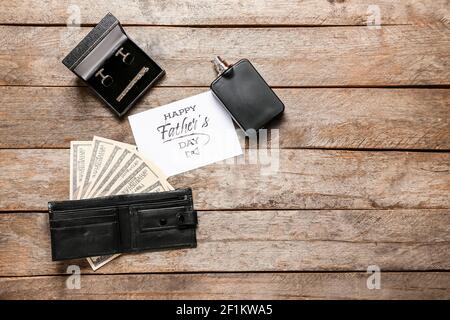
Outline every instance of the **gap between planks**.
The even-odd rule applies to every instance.
[[[111,273],[81,273],[82,276],[131,276],[154,275],[162,276],[167,275],[167,276],[176,275],[217,275],[250,274],[324,274],[356,274],[365,273],[364,271],[358,270],[312,270],[290,271],[286,271],[282,270],[278,271],[247,271],[244,270],[240,271],[190,271],[182,272],[178,271],[168,272],[163,271],[161,272],[133,272]],[[408,270],[401,271],[395,270],[384,270],[383,268],[382,273],[402,273],[406,274],[423,273],[444,273],[442,274],[450,273],[450,269],[440,269]],[[33,278],[56,277],[67,277],[71,274],[51,273],[47,274],[19,275],[0,275],[0,279],[4,278]]]
[[[450,277],[449,273],[437,272],[424,272],[420,273],[398,272],[394,273],[386,272],[381,274],[381,290],[368,290],[367,281],[371,275],[363,272],[357,273],[337,273],[333,272],[321,273],[241,273],[235,274],[229,273],[217,274],[213,273],[160,275],[152,274],[131,274],[82,277],[80,290],[73,290],[67,289],[66,281],[70,275],[60,276],[26,277],[20,278],[0,278],[3,287],[0,291],[0,298],[17,299],[43,297],[51,299],[99,299],[135,298],[198,299],[222,299],[226,298],[243,299],[316,299],[320,298],[357,299],[448,299],[449,295],[448,284]]]
[[[122,26],[127,27],[146,27],[189,28],[213,28],[234,29],[241,28],[239,29],[250,28],[333,28],[354,27],[358,28],[360,27],[367,28],[367,24],[344,24],[340,25],[336,24],[325,25],[303,24],[241,24],[243,25],[235,24],[201,24],[197,25],[193,24],[143,24],[121,23]],[[71,27],[66,24],[60,23],[0,23],[0,26],[34,27]],[[415,24],[407,23],[388,23],[386,24],[380,24],[380,27],[399,26],[412,26]],[[97,24],[92,23],[80,24],[79,27],[94,28]]]

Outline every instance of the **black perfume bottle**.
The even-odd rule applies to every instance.
[[[89,85],[95,92],[120,118],[135,104],[139,97],[160,78],[165,74],[164,70],[129,38],[118,21],[112,14],[108,13],[100,22],[61,62]]]
[[[222,103],[236,123],[245,131],[251,129],[258,130],[264,127],[273,119],[283,113],[284,109],[284,105],[278,97],[268,85],[249,60],[243,59],[232,65],[228,65],[222,58],[216,57],[213,62],[219,75],[211,84],[211,89],[214,94]]]

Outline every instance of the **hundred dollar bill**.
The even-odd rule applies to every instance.
[[[85,199],[97,177],[101,171],[102,167],[106,164],[111,154],[117,150],[117,145],[122,143],[111,140],[95,136],[92,143],[92,151],[90,160],[78,195],[78,199]]]
[[[97,174],[100,168],[105,162],[108,156],[113,150],[113,143],[105,143],[102,141],[93,139],[93,141],[91,157],[88,165],[82,182],[80,188],[77,199],[84,199],[90,186]]]
[[[69,199],[71,200],[76,199],[79,191],[80,186],[83,180],[85,172],[89,162],[92,148],[92,141],[72,141],[70,147],[70,192]]]
[[[159,170],[153,167],[146,162],[142,162],[131,172],[121,181],[115,185],[110,193],[114,195],[119,194],[127,194],[140,193],[146,188],[161,180],[161,179],[166,180],[165,177],[158,173]]]
[[[157,181],[152,185],[142,190],[141,193],[159,192],[173,190],[175,189],[169,184],[165,181]]]
[[[136,153],[132,153],[126,157],[118,167],[116,171],[108,175],[109,177],[96,191],[94,194],[94,197],[110,195],[113,187],[114,186],[121,181],[133,170],[140,164],[142,163],[140,156]]]
[[[132,152],[132,154],[123,161],[123,165],[119,166],[115,173],[107,173],[111,177],[100,187],[99,187],[94,195],[95,197],[100,196],[123,194],[140,193],[144,188],[148,188],[158,180],[167,187],[167,177],[163,174],[159,168],[146,159],[142,158],[140,154],[136,152]],[[171,186],[167,188],[170,190]]]
[[[87,258],[87,260],[91,267],[94,271],[98,269],[114,259],[119,256],[121,255],[119,254],[113,254],[115,255],[111,255],[101,256],[91,257]]]
[[[103,173],[101,175],[97,180],[94,186],[91,190],[88,196],[91,197],[97,197],[105,187],[110,180],[117,174],[119,170],[128,160],[132,154],[131,150],[125,149],[120,152],[117,155],[112,161],[112,162],[108,169]]]
[[[86,191],[85,196],[87,198],[91,198],[99,185],[102,178],[110,171],[112,167],[114,167],[116,163],[120,160],[123,153],[125,151],[129,152],[136,151],[136,147],[132,145],[123,143],[108,139],[99,137],[94,137],[94,141],[100,141],[106,144],[112,144],[113,148],[111,152],[105,161],[101,166],[98,171],[98,173],[93,176],[92,181],[90,185]]]

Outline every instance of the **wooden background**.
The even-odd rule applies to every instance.
[[[48,0],[3,0],[0,4],[0,260],[0,298],[16,299],[29,298],[108,298],[273,298],[277,299],[348,298],[367,299],[450,298],[450,1],[326,0],[287,1],[251,0],[126,1]],[[131,37],[164,67],[168,75],[132,110],[132,114],[204,91],[216,75],[209,60],[218,53],[231,62],[243,57],[250,59],[286,104],[285,117],[271,124],[270,129],[279,129],[279,149],[271,151],[280,158],[278,172],[266,175],[262,164],[214,164],[169,179],[175,187],[192,186],[199,214],[198,249],[125,255],[94,273],[84,261],[52,263],[46,202],[69,198],[69,141],[91,139],[94,134],[121,141],[134,142],[127,120],[119,122],[60,61],[109,10],[118,17]],[[67,265],[82,263],[81,290],[66,290]],[[377,265],[382,269],[380,291],[366,288],[368,265]],[[366,27],[370,4],[380,7],[382,28],[376,29]],[[81,28],[65,26],[77,11],[81,16]]]

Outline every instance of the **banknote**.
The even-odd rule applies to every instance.
[[[159,177],[146,162],[143,162],[132,171],[121,181],[116,185],[112,188],[111,194],[125,194],[140,193],[145,188],[154,184],[159,181]]]
[[[98,140],[93,142],[91,156],[83,178],[83,180],[80,186],[79,192],[76,199],[84,199],[88,189],[93,180],[96,176],[101,166],[105,161],[107,157],[111,152],[113,148],[113,143],[104,143]]]
[[[125,148],[129,148],[131,151],[134,147],[130,145],[96,136],[95,135],[92,144],[92,152],[90,160],[83,179],[78,197],[80,199],[86,198],[91,191],[93,186],[98,178],[102,172],[104,173],[103,168],[107,168],[110,164],[112,158],[114,158],[119,151]]]
[[[112,160],[112,163],[109,168],[105,172],[101,174],[101,177],[99,177],[87,197],[97,197],[106,186],[109,181],[111,181],[114,176],[118,173],[120,168],[129,160],[132,155],[131,151],[125,148],[116,158]]]
[[[111,191],[114,185],[115,185],[121,181],[133,170],[139,165],[142,161],[140,157],[137,153],[131,153],[130,156],[123,160],[119,165],[115,172],[108,173],[108,179],[94,192],[94,196],[103,196],[111,194],[110,190]]]
[[[105,161],[101,166],[98,172],[96,172],[94,176],[94,171],[92,172],[93,176],[89,187],[86,191],[85,196],[87,198],[93,197],[92,193],[95,191],[99,183],[106,173],[110,171],[120,159],[122,159],[122,155],[126,152],[128,153],[136,150],[136,147],[132,145],[118,142],[111,140],[99,137],[94,137],[94,142],[98,141],[107,145],[112,144],[113,148],[111,152]]]
[[[95,135],[92,141],[75,141],[71,142],[70,158],[70,199],[84,199],[96,197],[123,194],[158,192],[172,190],[174,189],[167,181],[167,177],[150,161],[142,157],[134,145],[124,143],[96,136]],[[93,270],[96,270],[120,255],[115,255],[101,256],[86,258]]]
[[[76,199],[79,189],[84,177],[85,171],[88,165],[90,158],[92,147],[92,141],[72,141],[70,148],[70,194],[69,196],[70,200]]]
[[[86,258],[91,267],[94,271],[107,264],[107,263],[120,256],[120,254],[115,254],[113,255],[100,256]]]

